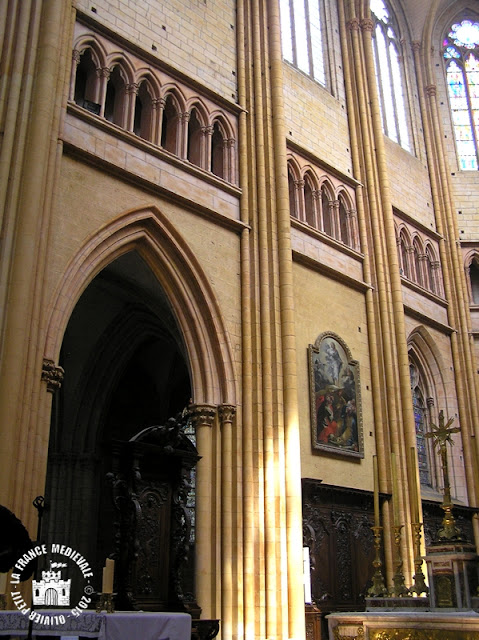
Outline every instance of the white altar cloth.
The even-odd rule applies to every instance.
[[[191,615],[184,613],[154,612],[116,612],[112,614],[98,613],[87,610],[78,617],[66,617],[65,624],[51,625],[33,624],[33,637],[50,636],[69,638],[96,638],[102,640],[191,640]],[[28,633],[29,618],[18,611],[0,611],[0,636],[26,637]],[[37,612],[50,616],[57,615],[65,615],[66,611],[54,610],[56,611],[37,610]]]

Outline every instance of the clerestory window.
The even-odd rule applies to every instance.
[[[297,67],[302,71],[324,86],[326,85],[326,73],[324,39],[322,30],[324,23],[323,14],[323,0],[280,0],[283,58]]]
[[[444,56],[446,67],[446,80],[459,165],[461,170],[478,170],[479,112],[479,23],[464,19],[462,22],[453,24],[447,36],[443,42]]]
[[[402,146],[406,150],[411,151],[409,129],[406,105],[406,82],[400,40],[392,11],[384,0],[370,0],[371,16],[374,22],[374,29],[373,42],[375,66],[383,130],[388,137]]]

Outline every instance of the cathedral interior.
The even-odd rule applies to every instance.
[[[320,640],[340,634],[341,616],[385,607],[423,606],[452,613],[449,640],[458,638],[453,612],[471,617],[467,640],[479,632],[478,567],[479,517],[479,214],[479,0],[187,0],[4,0],[0,5],[0,503],[20,520],[31,540],[68,545],[90,561],[99,592],[106,558],[115,560],[116,609],[189,612],[195,620],[219,620],[220,640]],[[44,497],[40,529],[35,497]],[[7,592],[6,610],[16,608]]]

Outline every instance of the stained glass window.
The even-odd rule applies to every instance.
[[[410,361],[410,375],[416,435],[416,445],[418,457],[418,464],[420,480],[421,484],[427,485],[431,485],[429,469],[427,443],[426,439],[424,435],[427,429],[427,412],[424,399],[424,386],[423,381],[418,369],[414,363]]]
[[[446,79],[453,124],[454,134],[460,169],[465,170],[478,170],[479,112],[479,23],[468,20],[464,20],[460,23],[453,24],[449,33],[443,42],[443,51],[446,67]]]
[[[326,86],[326,78],[324,54],[324,34],[322,28],[322,0],[280,0],[282,41],[283,58],[296,66],[321,84]]]
[[[377,81],[383,129],[386,135],[407,150],[411,151],[405,94],[405,78],[397,29],[394,23],[393,16],[384,0],[371,0],[370,5],[372,16],[375,23],[373,42],[376,77]]]

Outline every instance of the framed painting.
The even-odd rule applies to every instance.
[[[326,452],[353,457],[364,458],[364,451],[359,372],[359,363],[353,359],[348,348],[339,336],[331,332],[325,332],[316,339],[315,344],[308,347],[308,357],[311,410],[311,430],[313,451]]]

